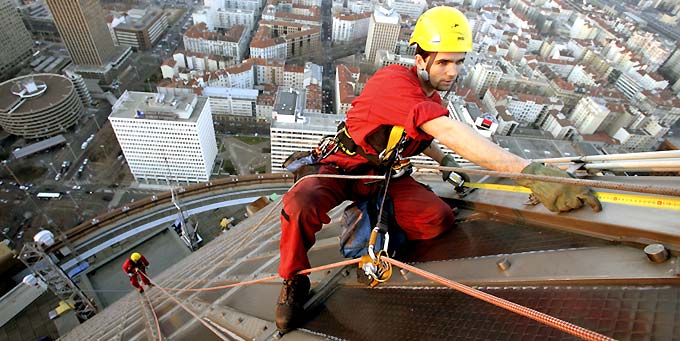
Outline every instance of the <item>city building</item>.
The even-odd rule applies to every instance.
[[[407,18],[416,19],[428,8],[428,2],[424,0],[394,0],[390,2],[390,6],[398,13],[403,17]]]
[[[370,19],[368,32],[365,49],[366,60],[372,63],[376,63],[377,50],[387,50],[393,53],[398,40],[400,28],[400,15],[392,8],[387,8],[383,6],[377,6]]]
[[[76,123],[84,113],[84,107],[73,83],[65,76],[54,74],[33,74],[9,80],[0,84],[0,125],[8,133],[30,139],[47,138],[64,132]]]
[[[2,37],[3,48],[0,51],[0,80],[11,78],[23,63],[31,57],[33,42],[31,35],[24,25],[17,9],[15,1],[5,0],[0,0],[0,30]]]
[[[631,70],[630,72],[622,73],[620,75],[614,84],[617,89],[621,91],[626,98],[630,100],[643,90],[662,90],[667,88],[669,84],[667,80],[663,79],[659,74],[646,72],[639,70]]]
[[[210,104],[208,98],[193,94],[176,96],[160,93],[132,92],[126,91],[113,106],[109,119],[131,172],[138,182],[153,183],[159,184],[201,182],[209,180],[217,151]]]
[[[408,55],[404,56],[392,53],[386,50],[378,50],[376,58],[376,65],[380,65],[382,67],[394,64],[400,65],[406,67],[410,67],[415,65],[415,57]]]
[[[223,116],[238,116],[243,117],[256,118],[256,105],[258,94],[258,90],[252,89],[246,89],[208,86],[203,88],[202,95],[208,97],[213,117],[216,121],[221,120],[227,120]]]
[[[256,81],[255,80],[256,85],[278,85],[283,84],[283,75],[285,62],[280,60],[272,59],[254,58],[250,58],[253,60],[255,69]]]
[[[107,27],[103,12],[98,0],[46,0],[62,39],[75,65],[103,66],[115,58],[116,51]]]
[[[75,65],[75,71],[86,78],[96,79],[105,84],[110,84],[120,70],[127,68],[129,64],[129,58],[132,52],[130,47],[119,49],[115,47],[106,23],[101,6],[98,0],[46,0],[60,35]]]
[[[568,120],[564,114],[556,110],[550,110],[546,118],[543,122],[540,127],[541,129],[550,133],[554,137],[558,139],[571,140],[578,135],[578,132],[571,122],[572,121]]]
[[[309,55],[317,52],[321,45],[321,31],[320,26],[316,25],[302,24],[294,22],[277,20],[273,21],[261,20],[257,31],[250,44],[250,49],[251,57],[256,58],[265,58],[284,59],[294,57],[299,57]]]
[[[37,1],[26,4],[19,7],[22,17],[22,19],[26,27],[32,35],[33,40],[39,40],[61,42],[61,38],[58,31],[51,14],[43,1]]]
[[[273,174],[287,171],[282,166],[283,162],[292,153],[298,151],[308,151],[314,148],[324,136],[335,135],[337,131],[337,125],[344,119],[346,115],[311,113],[305,111],[306,97],[305,91],[283,88],[278,91],[272,114],[272,118],[270,131],[271,145],[271,167]]]
[[[192,19],[195,24],[201,23],[205,23],[210,31],[221,29],[228,29],[236,25],[243,25],[248,33],[248,36],[253,29],[256,21],[255,19],[256,15],[259,11],[243,9],[222,8],[206,7],[202,9],[196,10],[192,13]],[[237,2],[229,2],[233,4]]]
[[[172,78],[181,74],[188,74],[192,71],[212,72],[232,66],[230,61],[221,56],[213,55],[208,55],[201,53],[190,52],[181,50],[174,53],[171,58],[165,60],[161,65],[161,69],[163,78]]]
[[[642,129],[630,129],[622,128],[612,137],[618,140],[622,144],[618,147],[623,151],[630,152],[646,152],[651,151],[656,141],[655,137]]]
[[[497,65],[493,65],[478,63],[474,67],[470,75],[470,86],[476,94],[478,98],[483,98],[490,87],[497,87],[504,72]]]
[[[483,102],[488,110],[492,113],[498,105],[506,108],[508,114],[513,116],[516,121],[525,125],[534,123],[547,114],[549,110],[561,110],[563,107],[562,103],[556,98],[548,98],[541,96],[520,93],[515,91],[511,92],[507,90],[502,90],[495,88],[490,88],[484,97]]]
[[[162,38],[168,27],[168,23],[166,15],[159,9],[150,8],[146,9],[132,9],[127,11],[125,22],[119,23],[113,27],[117,43],[121,45],[129,46],[136,50],[147,50],[152,49],[155,44]]]
[[[360,87],[359,82],[361,73],[358,67],[349,67],[343,64],[338,64],[336,67],[334,92],[335,96],[334,105],[335,103],[335,113],[341,115],[346,115],[347,111],[351,108],[352,101],[360,94]]]
[[[185,49],[192,52],[222,56],[231,59],[235,63],[242,60],[246,52],[248,42],[245,27],[241,25],[234,25],[223,33],[214,31],[210,31],[205,23],[198,23],[187,30],[184,34],[183,38]]]
[[[309,84],[322,85],[322,70],[321,66],[310,62],[306,62],[305,66],[285,65],[283,69],[283,81],[282,86],[290,88],[306,88]]]
[[[673,90],[677,92],[680,90],[680,82],[678,82],[680,79],[680,48],[676,48],[669,57],[659,69],[659,73],[668,79],[673,86]]]
[[[83,77],[74,72],[69,70],[65,70],[64,74],[73,84],[75,88],[76,92],[84,107],[90,106],[93,102],[91,94],[89,89],[88,89]]]
[[[581,135],[591,135],[598,131],[601,125],[608,116],[611,110],[607,108],[606,103],[603,99],[588,96],[583,98],[579,101],[571,115],[570,120]]]
[[[371,10],[370,12],[345,14],[341,12],[334,13],[332,17],[332,42],[348,42],[365,38],[368,34],[369,23],[371,19],[372,14]]]
[[[200,93],[200,88],[211,86],[233,88],[252,89],[255,85],[255,71],[252,59],[248,59],[237,65],[233,65],[213,71],[196,69],[188,69],[176,68],[178,63],[174,60],[169,60],[160,67],[165,75],[172,75],[159,83],[158,88],[164,88],[172,93]]]

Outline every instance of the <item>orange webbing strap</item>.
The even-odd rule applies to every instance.
[[[394,265],[441,284],[476,298],[521,315],[586,340],[599,341],[608,341],[614,339],[543,313],[506,300],[481,291],[462,284],[439,276],[387,257],[383,257],[383,259]]]

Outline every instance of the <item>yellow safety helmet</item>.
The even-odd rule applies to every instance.
[[[131,260],[136,262],[137,261],[141,259],[142,255],[139,253],[135,252],[131,254],[130,258]]]
[[[429,9],[419,17],[409,42],[409,46],[415,43],[422,49],[429,52],[468,52],[472,51],[472,31],[469,22],[463,13],[454,8],[446,6],[440,6]]]

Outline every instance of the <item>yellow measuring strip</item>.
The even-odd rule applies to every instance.
[[[680,198],[672,198],[653,196],[604,192],[594,192],[595,196],[602,202],[635,206],[656,208],[665,209],[676,210],[680,211]],[[531,190],[522,186],[495,184],[469,183],[465,183],[464,187],[483,189],[497,190],[509,192],[527,193],[527,194],[531,193]]]

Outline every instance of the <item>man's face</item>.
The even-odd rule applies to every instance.
[[[465,59],[465,53],[457,52],[438,52],[435,57],[434,53],[430,55],[424,60],[417,55],[417,67],[424,69],[426,68],[430,58],[436,57],[429,70],[430,80],[430,86],[439,91],[446,91],[450,89],[453,82],[455,82]]]

